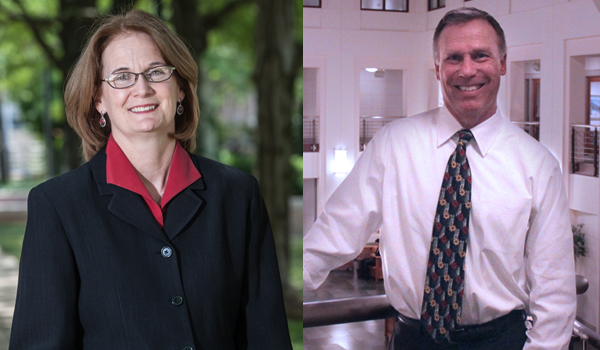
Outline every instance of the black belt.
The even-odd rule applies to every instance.
[[[488,339],[506,330],[509,326],[525,322],[525,314],[523,310],[514,310],[508,314],[480,325],[470,325],[460,326],[449,332],[449,344],[458,344]],[[398,313],[397,322],[401,323],[405,328],[411,329],[415,332],[425,332],[425,330],[420,321],[420,320],[409,318]]]
[[[525,314],[523,310],[514,310],[508,314],[480,325],[474,325],[460,326],[449,332],[449,343],[462,343],[471,341],[475,341],[483,339],[488,339],[506,330],[510,326],[519,323],[519,322],[524,324],[525,320]]]

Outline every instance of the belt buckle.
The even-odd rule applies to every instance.
[[[459,344],[462,342],[461,341],[454,338],[457,336],[460,338],[460,336],[467,334],[468,332],[465,328],[461,327],[449,331],[447,339],[449,344]]]

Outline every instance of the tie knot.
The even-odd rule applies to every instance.
[[[472,138],[473,140],[473,135],[471,131],[468,129],[463,129],[457,132],[459,139],[459,143],[461,142],[466,145]]]

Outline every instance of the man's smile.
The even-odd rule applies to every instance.
[[[466,92],[470,92],[481,89],[485,84],[479,84],[475,85],[456,85],[456,87],[462,91]]]

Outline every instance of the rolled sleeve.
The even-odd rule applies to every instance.
[[[323,212],[303,239],[303,278],[304,288],[310,290],[318,288],[326,279],[331,269],[338,267],[355,258],[361,251],[369,237],[373,233],[381,226],[382,218],[383,179],[385,172],[385,160],[387,130],[385,127],[373,138],[347,177],[334,192],[327,202]]]
[[[539,200],[535,205],[536,209],[532,216],[526,247],[526,268],[528,285],[530,289],[529,296],[529,313],[533,316],[534,326],[528,332],[528,340],[524,349],[529,350],[538,349],[542,350],[567,349],[572,332],[576,309],[576,300],[573,244],[567,202],[560,169],[556,163],[553,170],[541,176],[536,195]]]

